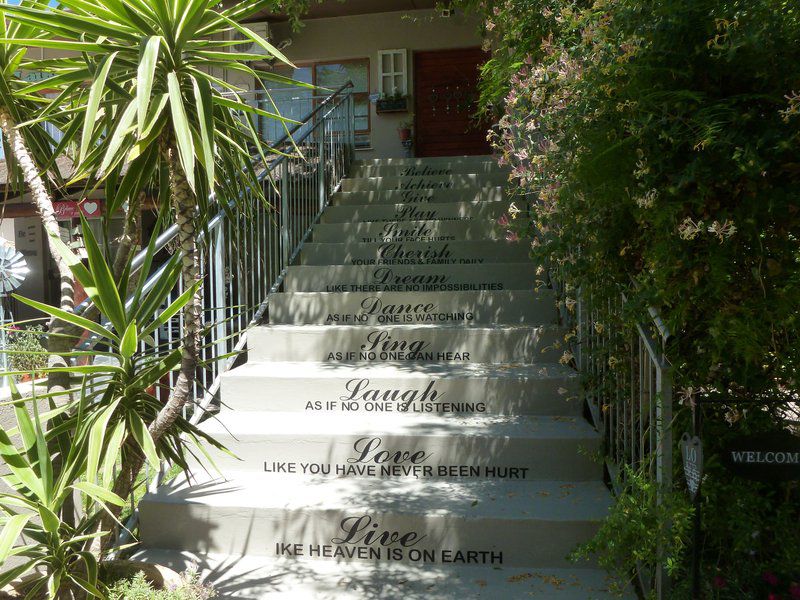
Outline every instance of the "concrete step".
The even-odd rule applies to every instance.
[[[418,221],[382,223],[335,223],[319,224],[313,228],[313,238],[314,242],[340,242],[349,241],[365,243],[386,242],[470,241],[480,241],[505,239],[507,230],[493,221]]]
[[[332,195],[330,204],[337,205],[395,204],[419,204],[465,202],[493,202],[505,200],[508,195],[505,189],[500,186],[469,190],[465,189],[434,189],[404,190],[358,191],[338,192]]]
[[[423,292],[430,291],[482,291],[531,290],[536,284],[537,276],[532,268],[521,264],[485,264],[481,265],[408,265],[386,266],[354,266],[350,265],[318,266],[297,265],[288,267],[284,286],[286,291],[360,292],[401,291]]]
[[[633,592],[620,596],[609,591],[613,583],[602,570],[576,567],[564,569],[535,569],[390,562],[372,564],[360,562],[343,563],[332,560],[276,559],[257,556],[233,556],[213,554],[199,554],[159,549],[144,549],[135,553],[132,559],[166,566],[178,572],[196,569],[203,581],[212,585],[218,594],[217,600],[411,600],[529,600],[534,597],[549,600],[635,600]]]
[[[509,481],[541,480],[597,481],[602,478],[602,465],[592,458],[600,450],[601,436],[581,417],[548,417],[481,415],[440,415],[405,413],[347,412],[321,414],[261,412],[229,410],[203,424],[201,428],[235,455],[210,450],[217,467],[223,475],[232,471],[252,473],[264,478],[288,475],[302,476],[319,475],[325,477],[393,478],[478,480],[493,479]],[[302,399],[313,401],[318,399],[305,394]]]
[[[556,301],[552,290],[543,288],[537,292],[532,290],[489,292],[485,291],[445,292],[378,292],[374,293],[330,292],[291,292],[275,294],[269,299],[269,323],[296,325],[375,325],[413,323],[437,323],[477,325],[549,324],[557,321]]]
[[[482,566],[571,567],[567,555],[596,532],[600,520],[606,515],[612,497],[602,482],[379,479],[300,477],[264,478],[252,474],[230,473],[227,480],[214,479],[197,472],[191,485],[183,475],[142,498],[140,534],[149,547],[239,555],[282,556],[372,562],[425,560],[450,566],[456,560]]]
[[[350,205],[330,206],[323,213],[321,217],[321,223],[381,222],[473,220],[483,221],[495,220],[507,212],[509,204],[505,202],[482,202],[478,201],[420,204],[392,204]]]
[[[250,330],[248,336],[248,360],[256,362],[278,361],[343,362],[356,362],[397,361],[412,364],[438,362],[527,363],[557,362],[562,353],[562,329],[556,326],[511,326],[471,327],[443,325],[400,325],[369,327],[354,326],[277,325],[257,327]]]
[[[388,164],[372,165],[360,165],[351,170],[351,177],[401,176],[406,177],[437,176],[444,176],[458,174],[510,174],[511,170],[507,167],[501,167],[495,160],[476,162],[462,162],[457,161],[445,161],[435,164],[413,165],[392,165]]]
[[[301,412],[305,414],[384,413],[448,415],[453,414],[492,414],[558,416],[580,416],[579,377],[573,369],[556,364],[518,365],[495,365],[475,363],[416,364],[411,366],[405,363],[354,364],[274,361],[266,363],[250,362],[223,375],[221,385],[224,410],[251,411]]]
[[[481,241],[430,242],[342,243],[306,243],[300,254],[300,264],[309,265],[362,265],[385,266],[424,264],[446,265],[467,264],[524,263],[530,264],[530,243],[526,241],[485,240]]]
[[[496,164],[498,160],[490,155],[470,155],[466,156],[421,157],[409,157],[366,159],[353,161],[353,169],[369,166],[418,166],[433,165],[438,166],[449,163],[457,163],[461,165],[478,165],[487,163]]]
[[[432,189],[464,189],[471,190],[496,187],[508,184],[508,175],[502,172],[476,174],[462,173],[440,176],[398,176],[346,178],[341,181],[341,188],[342,192],[395,189],[407,191],[411,190]]]

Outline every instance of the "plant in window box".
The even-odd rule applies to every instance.
[[[401,142],[405,142],[410,139],[414,123],[413,114],[411,114],[408,119],[401,122],[397,129],[399,137]]]
[[[408,111],[408,96],[396,90],[390,95],[383,94],[378,100],[376,106],[377,113],[394,112],[404,112]]]

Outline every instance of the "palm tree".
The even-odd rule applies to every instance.
[[[202,323],[202,300],[198,284],[201,274],[197,235],[211,207],[210,194],[227,201],[239,199],[243,185],[264,199],[249,147],[254,146],[266,162],[252,117],[281,118],[274,114],[249,105],[240,97],[240,89],[211,74],[221,71],[244,73],[257,82],[266,76],[290,84],[287,79],[254,71],[247,62],[264,59],[264,55],[235,52],[236,45],[255,44],[275,58],[288,62],[276,48],[238,22],[275,4],[271,1],[247,0],[223,11],[217,0],[62,0],[57,8],[22,6],[5,8],[14,22],[41,30],[46,38],[32,36],[27,45],[82,52],[80,57],[31,63],[30,68],[51,69],[54,75],[47,84],[62,87],[80,110],[82,125],[76,134],[78,176],[102,180],[105,174],[115,172],[125,163],[128,168],[117,184],[122,188],[140,191],[152,177],[161,177],[161,201],[170,203],[179,227],[178,242],[182,258],[182,288],[199,290],[183,309],[184,334],[179,374],[169,399],[148,428],[155,443],[171,428],[192,396],[198,364]],[[129,495],[144,458],[125,464],[114,491],[123,498]],[[241,41],[227,40],[235,31]]]
[[[53,141],[43,126],[31,122],[45,109],[48,101],[29,89],[30,85],[18,77],[17,72],[27,53],[26,40],[40,34],[33,25],[7,20],[4,10],[0,9],[0,34],[5,39],[0,49],[0,125],[9,172],[13,172],[21,190],[27,189],[49,239],[59,236],[59,229],[49,188],[62,183],[58,167],[52,168],[59,153],[53,150]],[[48,348],[50,352],[49,367],[65,367],[66,363],[62,355],[73,348],[75,330],[62,320],[53,317],[49,324]],[[60,280],[60,309],[70,312],[74,307],[74,279],[67,262],[51,243],[50,252],[57,266]],[[65,393],[69,384],[68,374],[61,372],[51,372],[48,376],[48,391],[54,396]],[[20,7],[39,10],[48,4],[45,0],[22,0]]]

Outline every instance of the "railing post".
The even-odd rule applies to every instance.
[[[657,392],[656,407],[656,429],[657,433],[656,464],[656,480],[658,487],[658,495],[657,500],[659,504],[663,502],[664,494],[669,494],[672,489],[673,454],[672,423],[672,375],[670,366],[662,356],[653,357],[653,361],[656,366],[656,388]],[[658,555],[658,562],[656,572],[656,597],[660,600],[670,598],[671,581],[664,565],[665,558],[663,544],[659,544],[657,549]]]
[[[214,336],[216,340],[215,358],[223,356],[227,353],[226,342],[227,337],[225,312],[226,308],[226,297],[225,264],[226,230],[228,226],[228,220],[221,223],[215,228],[211,248],[212,253],[211,260],[211,277],[213,294]],[[212,365],[215,377],[219,368],[219,361],[213,360]]]
[[[355,158],[355,120],[354,99],[351,92],[347,97],[347,126],[348,164]]]
[[[281,215],[280,225],[281,229],[281,255],[282,259],[281,268],[282,269],[288,266],[290,255],[290,229],[289,224],[290,220],[289,209],[289,159],[284,156],[280,177]]]
[[[318,179],[318,191],[319,211],[323,210],[327,202],[326,179],[326,162],[327,160],[325,146],[326,127],[327,117],[323,115],[320,123],[320,127],[318,143],[318,165],[317,169]]]

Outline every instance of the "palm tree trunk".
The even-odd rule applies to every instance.
[[[199,358],[202,323],[202,294],[199,286],[197,293],[183,309],[184,336],[182,342],[182,357],[180,371],[168,400],[157,416],[149,426],[149,432],[156,443],[174,424],[181,415],[185,405],[192,397]],[[196,237],[197,204],[195,195],[190,186],[179,161],[177,149],[173,144],[169,144],[165,153],[169,166],[170,194],[179,227],[178,235],[179,247],[182,254],[182,281],[184,290],[194,287],[201,278],[200,260]],[[128,451],[113,490],[120,497],[127,499],[133,492],[137,477],[144,463],[144,457],[141,452],[127,444]],[[100,530],[111,531],[114,527],[114,521],[110,515],[105,515]],[[101,539],[101,554],[114,542],[110,535]],[[115,518],[119,516],[122,508],[115,506],[108,506]]]
[[[59,225],[56,219],[52,200],[37,167],[11,114],[6,107],[0,105],[0,128],[5,136],[22,173],[31,195],[32,200],[47,234],[50,252],[57,266],[60,280],[60,298],[59,305],[62,310],[70,311],[74,310],[74,278],[67,263],[51,241],[52,237],[60,237]],[[67,367],[67,360],[55,353],[71,351],[74,347],[77,332],[69,325],[60,320],[52,318],[49,327],[48,346],[49,353],[48,367]],[[69,388],[69,375],[65,373],[50,373],[48,377],[48,392],[66,392]]]
[[[118,241],[115,257],[112,270],[115,282],[119,280],[129,261],[138,237],[137,232],[138,221],[140,209],[146,194],[142,192],[131,196],[128,203],[123,231]],[[129,284],[129,289],[135,287],[135,278]],[[142,274],[146,277],[148,274]]]
[[[180,372],[169,399],[149,428],[150,433],[156,443],[168,431],[180,416],[183,408],[192,396],[199,358],[202,323],[202,293],[199,287],[193,297],[183,309],[183,319],[184,335],[182,343],[182,356]],[[197,205],[195,195],[189,184],[178,158],[178,152],[174,145],[170,145],[167,150],[169,165],[171,196],[176,214],[179,247],[182,255],[182,281],[184,291],[194,287],[201,281],[200,257],[196,239]]]
[[[60,295],[59,306],[62,310],[71,312],[74,308],[75,281],[69,266],[53,243],[52,238],[61,236],[52,201],[39,170],[11,113],[5,106],[0,106],[0,129],[5,137],[16,161],[20,168],[37,212],[46,231],[50,253],[57,266],[60,282]],[[47,368],[64,367],[69,366],[68,361],[61,353],[71,352],[79,338],[79,332],[72,326],[59,319],[52,318],[49,323],[47,340],[48,360]],[[50,401],[59,404],[69,400],[70,377],[68,372],[50,373],[47,377],[48,393],[53,394]],[[74,523],[74,498],[70,495],[65,501],[62,511],[62,519],[68,523]],[[54,467],[58,468],[61,456],[54,463]]]

